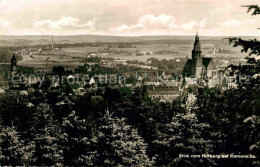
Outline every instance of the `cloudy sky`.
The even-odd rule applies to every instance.
[[[125,35],[129,36],[150,35],[191,35],[198,31],[200,35],[211,36],[218,36],[223,35],[234,36],[258,36],[260,32],[257,28],[260,27],[260,15],[256,16],[252,16],[246,13],[248,9],[239,6],[250,4],[260,4],[259,0],[0,0],[0,35],[69,35],[88,34],[111,35]]]

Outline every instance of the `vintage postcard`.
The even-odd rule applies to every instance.
[[[260,167],[260,38],[260,1],[256,0],[0,0],[0,166],[134,166],[138,167],[151,166],[196,167]]]

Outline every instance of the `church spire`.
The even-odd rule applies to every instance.
[[[11,59],[11,72],[12,74],[16,72],[17,56],[18,55],[14,54],[13,55]]]
[[[199,41],[198,31],[195,37],[194,48],[195,51],[200,51],[201,47],[200,40]]]
[[[194,58],[198,58],[201,57],[201,46],[198,34],[198,32],[195,37],[194,47],[192,51],[192,56],[193,60]]]

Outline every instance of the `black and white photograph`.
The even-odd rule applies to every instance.
[[[254,0],[0,0],[0,166],[89,166],[102,167],[106,166],[161,167],[260,167],[260,0]]]

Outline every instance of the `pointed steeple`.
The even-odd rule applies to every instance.
[[[202,75],[203,68],[201,52],[201,46],[198,34],[198,32],[195,37],[194,47],[192,51],[192,69],[191,71],[192,75],[200,78]]]
[[[193,60],[195,58],[200,58],[201,56],[201,46],[198,34],[197,32],[196,34],[194,43],[194,47],[192,51],[192,56]]]
[[[200,51],[201,46],[198,34],[198,32],[195,37],[194,48],[195,51]]]
[[[16,53],[15,55],[14,53],[11,59],[11,71],[12,73],[16,71],[17,57]]]

